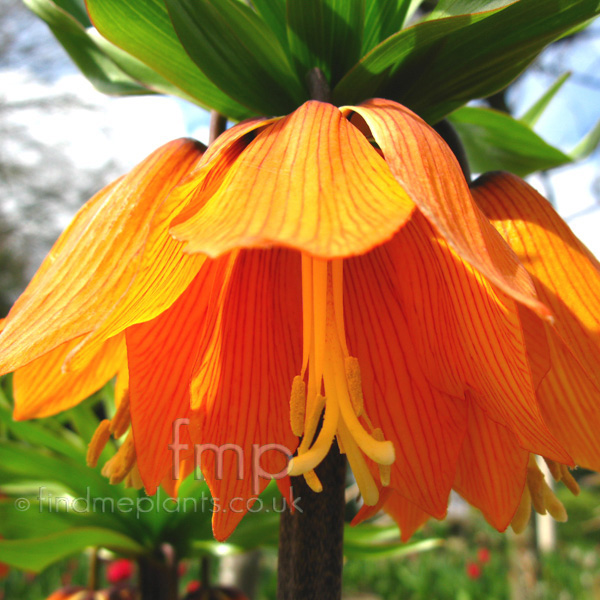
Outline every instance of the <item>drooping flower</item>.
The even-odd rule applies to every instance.
[[[405,538],[428,517],[443,518],[452,486],[501,530],[526,511],[528,493],[537,509],[560,512],[536,475],[532,454],[546,457],[556,476],[571,482],[567,465],[599,466],[591,407],[599,398],[591,368],[597,359],[598,323],[593,319],[599,266],[545,202],[524,183],[500,174],[469,188],[449,147],[425,122],[397,103],[379,99],[342,109],[311,100],[286,118],[249,120],[228,130],[205,152],[191,141],[177,141],[159,150],[128,175],[96,195],[76,216],[7,318],[0,342],[0,372],[15,371],[16,418],[43,416],[70,407],[118,372],[122,399],[117,416],[101,425],[91,445],[92,463],[110,434],[121,435],[132,422],[127,440],[104,470],[114,480],[141,480],[149,492],[172,477],[175,433],[184,452],[181,473],[190,472],[192,444],[228,451],[204,453],[202,467],[218,505],[212,518],[216,538],[227,538],[268,480],[255,481],[255,451],[262,448],[261,473],[280,474],[288,459],[272,445],[294,454],[289,473],[303,476],[317,492],[322,487],[314,471],[335,439],[347,456],[366,504],[360,519],[384,505],[398,520]],[[585,382],[562,381],[571,373],[586,375]],[[578,272],[585,274],[587,291],[578,292]],[[571,394],[573,386],[585,386],[585,399]],[[277,480],[287,494],[289,478]]]

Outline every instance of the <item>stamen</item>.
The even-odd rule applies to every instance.
[[[302,376],[296,376],[293,381],[290,402],[290,421],[293,434],[299,437],[303,435],[304,431],[304,426],[306,403],[306,388]]]
[[[96,430],[89,444],[86,459],[87,465],[91,467],[96,467],[98,460],[104,449],[110,437],[110,429],[111,421],[107,419],[101,421]]]
[[[573,477],[567,465],[560,464],[561,480],[567,488],[573,495],[577,496],[580,492],[580,488],[577,482]]]
[[[138,489],[142,489],[143,483],[139,469],[136,462],[131,470],[127,475],[125,479],[125,483],[126,487],[131,488]]]
[[[322,428],[317,439],[312,447],[304,453],[293,457],[289,464],[289,469],[288,474],[292,476],[302,474],[314,469],[326,456],[330,448],[333,441],[338,423],[339,413],[339,406],[334,396],[327,399],[325,403],[325,413]]]
[[[359,417],[364,413],[364,400],[362,388],[362,381],[358,359],[354,357],[348,356],[345,359],[345,367],[347,384],[350,397],[356,416]]]
[[[313,328],[313,302],[312,281],[313,277],[312,270],[312,259],[304,254],[302,254],[302,297],[303,319],[303,356],[301,373],[303,377],[308,365],[309,355],[313,338],[312,332]]]
[[[318,395],[313,404],[311,413],[306,416],[304,427],[304,436],[298,450],[298,454],[302,454],[306,452],[312,443],[323,411],[325,407],[326,401],[325,397],[321,395]]]
[[[136,462],[136,457],[135,446],[133,437],[131,431],[117,452],[104,466],[102,470],[102,475],[109,478],[111,484],[116,484],[121,483],[132,469]]]
[[[387,465],[378,465],[379,469],[380,477],[381,484],[386,487],[390,485],[391,477],[391,466]],[[380,428],[375,428],[372,433],[373,437],[378,441],[383,441],[385,440],[383,432]]]
[[[368,506],[372,506],[376,505],[379,499],[379,492],[370,471],[360,450],[344,422],[340,420],[338,431],[338,435],[342,440],[346,450],[346,454],[364,502]]]
[[[526,528],[530,518],[531,512],[531,498],[528,486],[526,485],[519,505],[515,514],[511,522],[511,527],[516,534],[522,533]]]
[[[568,520],[568,516],[563,504],[556,496],[547,484],[545,484],[544,491],[544,505],[548,512],[557,522],[565,522]]]
[[[317,388],[316,393],[320,393],[320,385],[323,375],[326,340],[328,275],[327,262],[319,259],[313,259],[313,294],[314,346],[315,350],[314,355],[314,363],[311,367],[311,371],[314,371]]]
[[[349,352],[347,346],[345,331],[343,304],[343,260],[334,260],[331,264],[332,288],[333,301],[335,318],[338,336],[344,356],[348,356]]]
[[[115,414],[110,423],[110,431],[117,440],[120,437],[125,434],[131,423],[130,408],[130,398],[129,393],[127,390],[124,394]]]
[[[319,493],[323,491],[323,487],[321,482],[313,469],[303,474],[305,480],[307,484],[315,493]]]
[[[352,437],[364,453],[375,462],[379,464],[388,465],[392,464],[395,459],[395,452],[393,444],[388,441],[379,442],[369,435],[360,423],[353,409],[348,393],[344,366],[338,360],[334,360],[334,372],[336,389],[339,396],[339,402],[341,415]]]

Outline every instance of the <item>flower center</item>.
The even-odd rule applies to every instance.
[[[295,377],[292,385],[290,415],[293,434],[303,437],[296,456],[290,461],[289,474],[293,476],[303,475],[311,489],[319,493],[323,487],[313,469],[326,457],[335,437],[341,452],[346,454],[366,505],[375,505],[379,497],[378,488],[365,461],[365,455],[379,465],[381,485],[389,485],[390,465],[394,462],[395,454],[392,442],[384,440],[382,430],[374,428],[364,409],[361,375],[358,360],[349,354],[346,341],[343,308],[343,260],[326,261],[302,255],[303,330],[303,361],[301,374]],[[321,429],[315,441],[315,435],[324,410]]]

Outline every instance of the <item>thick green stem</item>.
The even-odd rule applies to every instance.
[[[323,492],[314,493],[307,485],[303,477],[292,477],[296,510],[293,514],[288,510],[282,513],[280,528],[278,577],[278,600],[336,600],[341,598],[343,558],[344,502],[346,463],[345,458],[334,444],[327,457],[316,469],[317,474],[323,485]]]

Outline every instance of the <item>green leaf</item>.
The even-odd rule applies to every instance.
[[[407,0],[366,0],[365,13],[365,22],[362,52],[363,55],[367,53],[374,47],[385,39],[401,30],[411,9],[417,9],[410,5],[421,4],[422,0],[418,2]]]
[[[287,0],[287,18],[289,47],[292,54],[299,77],[303,80],[309,71],[316,67],[321,68],[332,88],[341,78],[361,57],[362,41],[365,13],[365,0]]]
[[[152,92],[133,79],[123,71],[98,48],[95,43],[91,40],[80,22],[50,0],[24,0],[25,4],[37,15],[46,22],[54,35],[63,46],[80,70],[101,93],[117,95],[147,94]]]
[[[549,169],[571,162],[571,158],[559,150],[548,144],[526,125],[504,113],[489,109],[470,107],[465,107],[455,111],[448,119],[457,131],[464,145],[472,171],[479,173],[497,170],[506,170],[522,177],[535,171]]]
[[[88,16],[85,5],[85,0],[55,0],[55,4],[75,19],[85,28],[90,27],[91,23]]]
[[[344,541],[344,555],[349,558],[364,560],[369,559],[398,558],[431,550],[440,547],[444,544],[444,540],[440,539],[429,539],[417,542],[409,543],[403,543],[399,541],[383,543],[358,541],[354,538],[353,533],[356,529],[348,526],[345,528]],[[396,527],[396,538],[398,538],[398,531]]]
[[[21,422],[13,421],[12,416],[12,409],[6,400],[2,391],[0,389],[0,421],[4,423],[13,435],[24,441],[47,448],[74,459],[83,462],[85,461],[86,447],[82,444],[75,444],[71,441],[67,441],[60,433],[54,432],[35,422]]]
[[[163,2],[158,0],[87,0],[87,5],[91,20],[100,33],[112,43],[133,56],[149,67],[205,108],[214,109],[234,120],[240,120],[251,116],[252,112],[227,96],[220,90],[200,71],[187,54],[176,35]]]
[[[265,22],[277,37],[283,48],[288,48],[286,13],[286,0],[253,0],[252,4]]]
[[[95,497],[113,496],[117,493],[122,494],[115,486],[111,486],[98,470],[87,467],[84,463],[67,458],[54,456],[23,444],[6,441],[0,441],[0,481],[11,481],[36,482],[40,484],[55,482],[60,484],[72,493],[78,496],[85,496],[88,492]]]
[[[428,15],[427,20],[437,19],[459,15],[472,14],[489,11],[494,11],[508,6],[515,3],[518,0],[440,0],[433,11]]]
[[[98,546],[114,550],[122,553],[139,554],[144,553],[144,548],[128,536],[109,529],[94,527],[85,527],[83,528],[73,528],[40,537],[15,540],[0,540],[0,561],[17,568],[38,572],[57,561],[91,546]]]
[[[184,99],[192,103],[197,104],[197,100],[186,93],[139,60],[115,45],[102,36],[94,29],[89,29],[87,34],[102,51],[124,72],[134,79],[143,82],[145,87],[156,93],[174,96]]]
[[[531,127],[535,125],[551,101],[571,75],[571,73],[567,72],[560,76],[552,85],[519,119],[523,123]]]
[[[306,99],[306,91],[297,78],[278,39],[256,12],[237,0],[165,0],[175,30],[187,52],[205,75],[230,97],[249,107],[258,114],[275,115],[291,112]]]
[[[598,121],[594,127],[579,143],[569,154],[571,158],[575,161],[583,160],[592,154],[600,144],[600,121]]]
[[[600,2],[596,0],[521,0],[513,4],[495,11],[424,22],[396,34],[376,47],[347,74],[334,90],[334,101],[338,104],[353,104],[374,96],[380,96],[398,101],[412,109],[432,124],[472,99],[487,96],[503,88],[528,66],[544,47],[573,27],[600,13]]]

